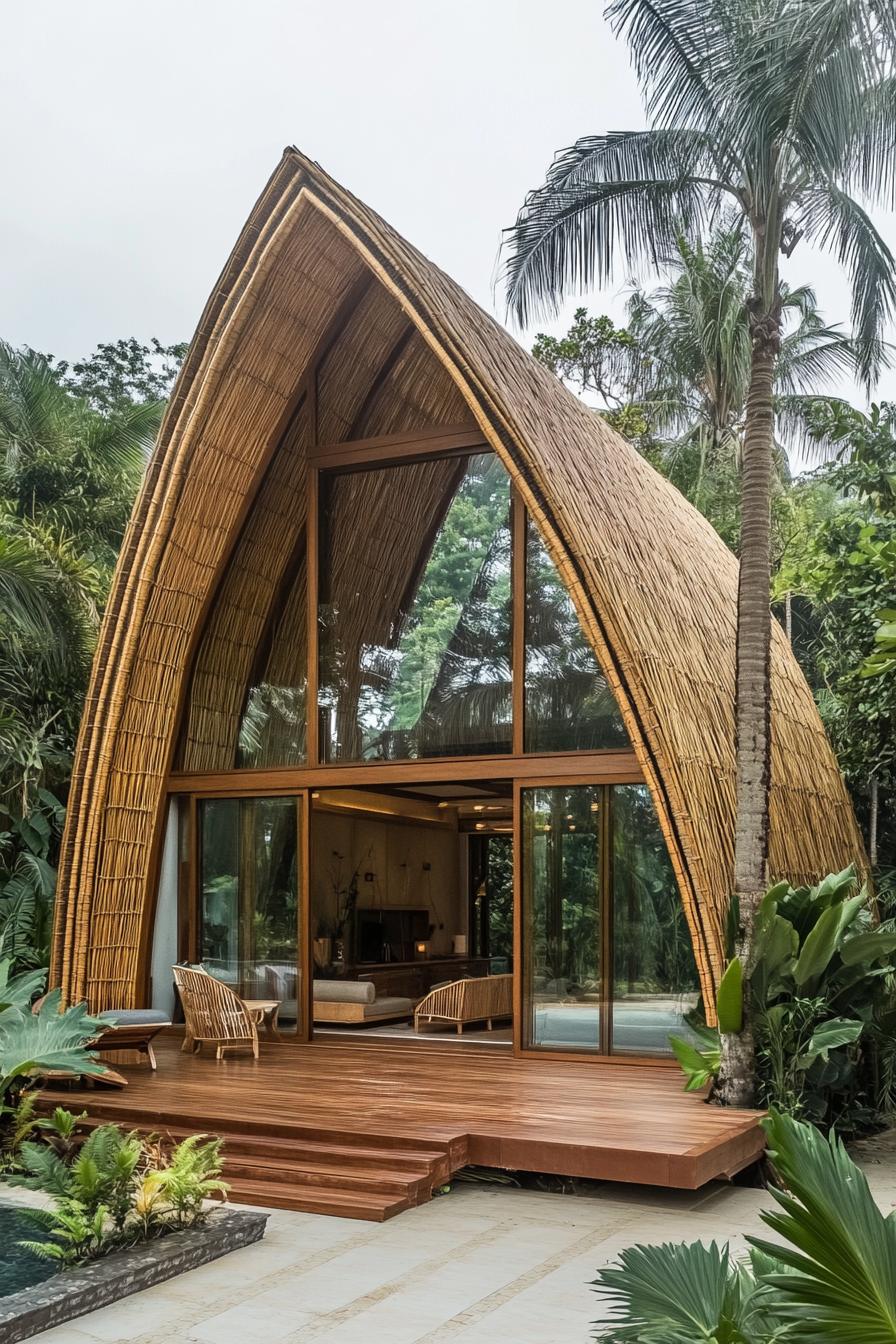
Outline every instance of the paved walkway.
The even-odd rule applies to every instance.
[[[635,1241],[718,1239],[742,1246],[742,1233],[760,1229],[758,1212],[770,1202],[764,1191],[716,1185],[692,1194],[607,1184],[592,1199],[534,1193],[499,1187],[456,1185],[453,1192],[383,1225],[273,1211],[264,1242],[34,1338],[41,1344],[318,1344],[589,1344],[598,1302],[589,1286],[596,1269]],[[878,1199],[888,1211],[896,1202],[896,1144],[866,1152],[867,1171]]]

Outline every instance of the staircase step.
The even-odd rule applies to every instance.
[[[220,1128],[214,1132],[223,1140],[223,1176],[230,1201],[380,1222],[430,1199],[434,1188],[448,1180],[453,1166],[447,1146],[425,1140],[419,1147],[413,1139],[404,1148],[396,1145],[396,1136],[363,1135],[351,1136],[342,1131],[333,1136],[307,1138],[304,1129],[295,1129],[289,1138]],[[196,1132],[181,1116],[179,1124],[168,1125],[147,1115],[136,1128],[145,1132],[158,1132],[175,1143]],[[115,1119],[111,1108],[96,1107],[84,1124],[92,1128]]]
[[[284,1186],[265,1181],[241,1180],[231,1185],[228,1195],[229,1202],[280,1208],[290,1210],[379,1222],[395,1216],[411,1207],[410,1199],[392,1194],[357,1190],[343,1190],[325,1186],[304,1185]]]
[[[112,1102],[105,1102],[97,1092],[99,1100],[91,1103],[89,1124],[114,1123],[148,1132],[160,1132],[181,1135],[200,1133],[212,1133],[234,1143],[258,1140],[270,1142],[356,1149],[397,1150],[418,1156],[444,1157],[448,1147],[447,1141],[377,1131],[334,1129],[321,1125],[236,1119],[228,1122],[217,1121],[213,1127],[206,1117],[147,1110],[138,1125],[124,1106],[120,1109]],[[54,1105],[64,1104],[64,1098],[48,1095],[47,1100]]]
[[[413,1204],[424,1202],[430,1197],[434,1181],[431,1173],[420,1175],[400,1169],[384,1167],[357,1168],[347,1169],[331,1164],[301,1162],[294,1164],[269,1162],[237,1156],[224,1161],[224,1179],[229,1184],[241,1184],[245,1181],[264,1182],[279,1186],[295,1186],[308,1185],[356,1191],[368,1191],[405,1197]]]
[[[296,1165],[334,1160],[344,1167],[366,1167],[383,1161],[392,1166],[400,1166],[420,1175],[427,1175],[447,1157],[444,1149],[438,1151],[406,1149],[368,1144],[359,1146],[323,1141],[306,1141],[300,1138],[292,1139],[269,1138],[225,1131],[219,1134],[224,1143],[225,1155],[234,1158],[282,1160]],[[189,1128],[171,1126],[165,1128],[164,1133],[176,1142],[195,1132]]]

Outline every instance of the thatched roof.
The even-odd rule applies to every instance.
[[[539,365],[447,276],[317,166],[291,148],[264,190],[208,303],[176,387],[124,545],[102,632],[77,755],[59,882],[54,971],[69,998],[89,994],[93,1008],[137,1002],[142,997],[167,778],[183,720],[183,765],[204,770],[228,764],[248,685],[282,643],[271,639],[272,625],[302,626],[305,503],[302,466],[313,414],[321,443],[469,420],[498,452],[536,520],[617,699],[670,848],[706,988],[717,978],[721,957],[721,925],[733,868],[736,561],[705,519],[631,447]],[[807,880],[862,855],[851,807],[807,685],[777,624],[773,642],[771,869],[774,874]]]

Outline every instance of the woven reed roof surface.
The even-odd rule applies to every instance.
[[[152,910],[152,860],[180,709],[204,634],[222,620],[214,636],[239,649],[231,687],[209,685],[200,700],[213,713],[219,697],[231,705],[247,675],[254,635],[242,639],[238,579],[222,608],[218,577],[230,557],[225,586],[239,567],[267,586],[260,625],[267,621],[278,577],[249,543],[253,508],[280,466],[266,467],[294,411],[294,396],[310,364],[322,359],[318,383],[329,436],[380,432],[431,419],[462,398],[514,478],[539,527],[619,702],[670,846],[706,987],[719,972],[722,916],[731,880],[734,803],[734,651],[737,569],[735,560],[706,521],[617,434],[579,402],[448,278],[377,216],[296,151],[287,151],[253,213],[207,307],[179,381],[125,546],[101,639],[76,765],[60,882],[53,968],[72,997],[89,991],[94,1006],[139,1000]],[[806,879],[862,855],[854,818],[806,682],[777,626],[774,633],[771,867],[775,873]],[[333,314],[346,304],[357,314],[365,303],[376,320],[349,322],[343,343],[327,341]],[[344,377],[370,351],[363,378]],[[278,513],[273,484],[265,510]],[[365,288],[365,266],[379,284]],[[433,354],[446,376],[433,376]]]

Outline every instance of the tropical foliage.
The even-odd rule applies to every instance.
[[[110,1124],[96,1127],[76,1145],[70,1139],[83,1117],[76,1117],[60,1108],[44,1127],[46,1141],[27,1140],[21,1144],[20,1159],[25,1173],[14,1182],[50,1195],[53,1208],[29,1208],[22,1211],[42,1233],[40,1239],[24,1243],[34,1254],[68,1265],[95,1259],[128,1245],[200,1223],[206,1216],[204,1201],[227,1191],[221,1180],[221,1140],[194,1134],[166,1153],[159,1144]],[[52,1141],[55,1136],[62,1137],[62,1145]]]
[[[857,195],[870,202],[888,202],[896,175],[896,142],[891,135],[896,27],[891,6],[876,0],[828,5],[809,0],[757,0],[746,7],[722,0],[613,0],[606,10],[612,24],[627,39],[645,96],[648,129],[583,137],[554,160],[543,186],[529,193],[509,234],[507,300],[521,322],[538,307],[553,309],[569,290],[610,279],[618,263],[631,272],[670,256],[679,237],[698,238],[728,210],[748,230],[751,279],[746,311],[750,340],[750,368],[742,447],[740,575],[738,594],[736,728],[737,799],[733,890],[739,894],[738,952],[748,961],[768,864],[770,519],[774,453],[774,382],[782,351],[784,296],[780,265],[803,240],[834,252],[848,273],[852,289],[852,337],[858,370],[870,384],[882,363],[884,325],[896,305],[896,263]],[[749,1031],[724,1037],[721,1094],[730,1103],[748,1103],[754,1092],[755,1066]]]
[[[734,956],[721,982],[716,1005],[720,1031],[735,1034],[742,1029],[744,996],[751,997],[759,1082],[759,1102],[826,1128],[836,1125],[841,1133],[866,1128],[892,1108],[896,1094],[896,1054],[892,1042],[896,1017],[891,988],[896,969],[896,923],[876,921],[866,892],[857,892],[855,870],[849,869],[814,886],[794,888],[783,882],[769,889],[757,915],[753,962],[748,969]],[[692,1089],[702,1087],[716,1077],[720,1060],[719,1032],[697,1026],[701,1046],[673,1038],[673,1047]]]
[[[84,1005],[76,1005],[61,1013],[59,992],[55,991],[46,996],[36,1012],[31,1008],[35,998],[44,989],[45,973],[41,971],[14,972],[9,958],[0,960],[0,1168],[6,1165],[31,1127],[34,1112],[30,1102],[23,1100],[23,1093],[30,1083],[47,1070],[87,1075],[103,1073],[105,1067],[86,1047],[95,1036],[100,1025],[88,1016]]]
[[[642,450],[710,520],[733,549],[738,549],[740,525],[739,476],[750,369],[751,341],[747,308],[750,291],[747,238],[742,226],[714,229],[705,241],[678,238],[674,254],[663,263],[665,285],[651,292],[636,289],[629,300],[627,326],[615,327],[607,316],[589,317],[586,308],[577,309],[572,326],[562,339],[539,333],[532,353],[575,389],[594,398],[608,421]],[[823,321],[812,288],[781,286],[782,341],[775,372],[775,485],[778,493],[790,483],[787,447],[805,443],[813,423],[818,443],[816,408],[820,397],[829,400],[830,385],[855,363],[851,342],[842,330]]]
[[[702,1243],[637,1246],[624,1250],[616,1264],[600,1270],[594,1284],[612,1319],[597,1326],[595,1338],[606,1344],[687,1344],[701,1340],[727,1344],[771,1344],[790,1339],[810,1339],[818,1344],[890,1344],[896,1340],[896,1220],[881,1214],[862,1171],[852,1162],[838,1136],[825,1139],[817,1130],[774,1111],[764,1122],[771,1160],[784,1189],[769,1188],[777,1207],[761,1216],[779,1240],[750,1237],[751,1251],[748,1260],[733,1260],[728,1247]]]
[[[790,624],[795,650],[810,682],[860,817],[877,882],[887,900],[888,873],[896,861],[896,678],[887,674],[879,632],[887,630],[886,615],[896,593],[896,413],[886,402],[865,414],[851,408],[818,403],[810,417],[810,427],[838,452],[835,462],[796,483],[777,510],[780,549],[773,593],[792,615]],[[871,659],[878,675],[867,676]]]
[[[133,400],[130,394],[145,390],[140,379],[129,384],[119,370],[96,357],[71,371],[30,350],[16,351],[0,343],[0,939],[5,952],[23,966],[46,965],[56,856],[63,820],[69,768],[102,610],[120,544],[163,407],[159,400]],[[66,386],[80,367],[79,396]]]

